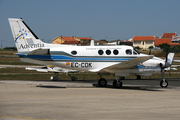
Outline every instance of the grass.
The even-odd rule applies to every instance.
[[[0,55],[13,55],[18,52],[16,51],[0,51]]]
[[[34,64],[28,63],[20,61],[20,58],[18,57],[0,57],[0,64],[11,65],[36,65]]]
[[[54,74],[52,73],[48,73],[32,71],[26,70],[23,68],[3,68],[1,69],[0,70],[0,80],[50,80],[50,77]],[[77,77],[79,81],[80,80],[98,80],[100,78],[98,74],[96,73],[70,73],[70,76]],[[154,74],[151,76],[142,76],[142,79],[147,79],[158,78],[162,78],[161,75],[162,74]],[[172,72],[170,76],[168,72],[166,72],[166,78],[180,78],[180,75]],[[69,76],[65,74],[61,73],[60,72],[58,77],[61,78],[58,80],[71,80]],[[103,78],[108,79],[115,79],[115,76],[111,75],[104,75]],[[129,75],[131,76],[127,76],[126,79],[136,79],[136,76],[134,75]]]

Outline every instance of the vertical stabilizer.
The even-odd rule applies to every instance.
[[[170,65],[172,62],[174,57],[174,53],[169,53],[167,57],[168,59],[167,61]]]
[[[18,50],[18,52],[21,52],[32,51],[32,50],[40,48],[45,47],[45,43],[44,43],[40,40],[39,39],[27,25],[22,19],[20,19],[8,18],[11,29],[13,35],[14,41]]]

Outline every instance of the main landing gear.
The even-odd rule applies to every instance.
[[[117,77],[116,80],[112,81],[114,82],[112,83],[114,88],[121,88],[123,84],[121,80],[125,77],[119,78],[121,77]],[[98,81],[98,85],[101,87],[106,87],[107,83],[107,80],[103,78],[100,78]]]
[[[121,88],[123,84],[121,80],[124,78],[122,77],[123,78],[117,77],[116,80],[113,81],[113,87],[116,88]]]
[[[98,81],[98,85],[101,87],[105,87],[107,84],[107,80],[103,78],[100,78]]]

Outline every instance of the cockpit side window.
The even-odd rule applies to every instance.
[[[131,49],[127,49],[126,52],[127,55],[132,55],[132,50]]]

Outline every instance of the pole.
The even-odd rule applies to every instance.
[[[1,40],[1,50],[2,48],[2,41],[4,40]]]

